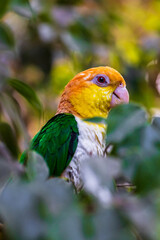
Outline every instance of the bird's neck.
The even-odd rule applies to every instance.
[[[86,103],[82,103],[84,102],[77,99],[75,100],[79,102],[76,102],[76,104],[73,104],[73,102],[71,102],[65,94],[63,94],[60,100],[60,101],[56,114],[65,113],[69,113],[73,115],[82,119],[98,117],[107,118],[109,111],[109,109],[105,112],[100,111],[99,107],[98,109],[97,109],[92,106],[85,106]]]
[[[69,113],[80,118],[81,118],[81,115],[78,113],[77,112],[74,108],[70,101],[69,101],[66,99],[61,99],[61,100],[58,107],[56,114],[56,115],[62,113]]]

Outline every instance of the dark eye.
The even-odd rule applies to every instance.
[[[107,87],[110,82],[108,76],[107,76],[104,74],[99,74],[95,76],[92,80],[93,83],[100,87]]]
[[[99,76],[97,80],[99,83],[105,83],[105,78],[103,76]]]

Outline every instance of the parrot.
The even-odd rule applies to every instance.
[[[125,80],[119,72],[108,66],[101,66],[88,69],[79,73],[71,80],[68,83],[65,87],[60,99],[56,114],[49,120],[33,138],[30,143],[29,149],[37,152],[43,157],[49,168],[49,177],[62,177],[73,183],[74,187],[78,190],[83,187],[82,173],[83,171],[83,163],[87,158],[101,156],[99,157],[104,157],[106,153],[105,152],[106,146],[105,142],[106,132],[106,128],[105,124],[86,121],[86,119],[97,117],[107,118],[110,110],[112,108],[119,104],[125,104],[129,102],[129,94],[127,89]],[[25,164],[27,160],[27,151],[25,151],[20,158],[20,163]]]

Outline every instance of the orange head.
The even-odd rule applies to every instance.
[[[128,103],[129,99],[129,95],[127,90],[125,81],[118,71],[112,68],[108,67],[95,67],[97,68],[92,68],[84,71],[78,74],[67,84],[61,97],[57,113],[71,113],[76,116],[83,118],[90,118],[98,116],[99,117],[107,117],[108,113],[110,109],[118,104],[123,103]]]

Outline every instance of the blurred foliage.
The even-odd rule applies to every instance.
[[[0,239],[47,240],[79,239],[138,240],[159,240],[160,230],[160,174],[160,95],[160,23],[159,19],[160,7],[160,0],[98,0],[55,1],[47,0],[0,0],[0,7]],[[82,70],[99,65],[108,65],[120,71],[126,80],[129,91],[132,104],[119,106],[111,111],[107,120],[98,118],[92,119],[93,122],[102,122],[107,124],[107,152],[110,153],[107,160],[102,158],[86,162],[83,173],[84,189],[77,195],[70,184],[61,179],[47,179],[48,169],[41,156],[33,152],[28,152],[29,160],[26,167],[21,166],[17,160],[21,152],[27,148],[29,140],[46,120],[53,116],[56,110],[60,93],[68,81],[77,73]]]

